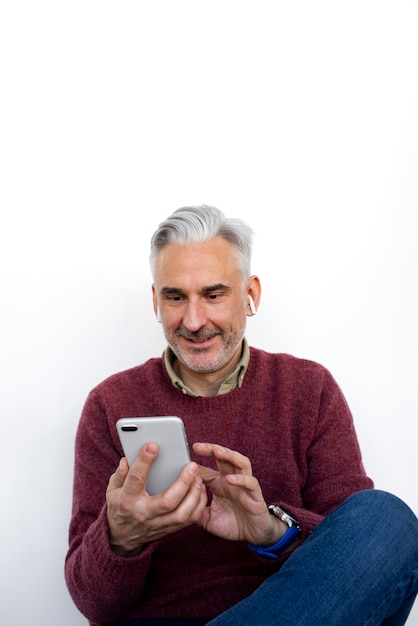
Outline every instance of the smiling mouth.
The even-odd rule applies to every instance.
[[[178,337],[184,340],[186,349],[195,354],[202,354],[210,351],[213,346],[213,341],[216,337],[221,335],[221,332],[212,332],[210,333],[206,332],[205,334],[201,333],[187,333],[181,332],[177,333]]]
[[[189,339],[185,338],[188,345],[189,349],[195,352],[204,352],[209,350],[212,344],[211,340],[215,337],[214,335],[203,339],[195,339],[197,338]]]
[[[177,336],[195,344],[199,344],[207,342],[213,338],[222,334],[221,331],[215,331],[207,332],[198,331],[195,333],[191,333],[180,330],[176,332]]]

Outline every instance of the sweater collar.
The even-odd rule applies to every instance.
[[[250,355],[249,345],[245,337],[242,343],[242,352],[240,360],[233,372],[224,380],[219,389],[217,395],[222,395],[231,391],[236,387],[242,387],[244,376],[248,366]],[[193,397],[199,397],[199,395],[189,388],[176,373],[173,367],[173,363],[176,357],[168,345],[164,353],[164,360],[165,366],[173,385],[184,394]]]

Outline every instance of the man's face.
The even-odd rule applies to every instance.
[[[248,297],[238,264],[234,248],[223,238],[218,237],[208,242],[185,246],[173,244],[166,245],[159,254],[156,260],[153,290],[154,308],[159,307],[159,313],[167,341],[174,353],[184,366],[195,372],[206,373],[216,372],[227,366],[240,349],[245,329],[248,301]]]

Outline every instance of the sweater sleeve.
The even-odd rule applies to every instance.
[[[68,588],[76,607],[93,623],[108,623],[128,613],[140,598],[155,545],[149,546],[135,557],[121,557],[112,552],[109,543],[105,496],[109,478],[116,468],[121,455],[112,439],[107,421],[105,408],[99,394],[93,391],[87,400],[80,421],[76,438],[76,445],[72,516],[69,535],[69,546],[65,566],[65,575]]]
[[[296,507],[283,502],[279,504],[290,512],[302,525],[302,540],[330,513],[346,500],[352,494],[359,491],[373,488],[373,481],[366,475],[351,412],[343,394],[333,377],[326,369],[322,368],[322,381],[317,395],[309,388],[305,390],[312,399],[317,396],[317,403],[313,402],[313,410],[317,413],[312,423],[312,430],[298,435],[301,440],[306,436],[305,443],[299,450],[303,450],[304,461],[306,465],[305,482],[302,487],[303,507]]]

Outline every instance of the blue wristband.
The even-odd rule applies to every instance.
[[[278,558],[278,555],[291,545],[301,532],[300,527],[296,526],[291,526],[285,533],[278,542],[273,545],[267,547],[253,544],[249,542],[247,542],[250,549],[259,555],[265,557],[276,559]]]

